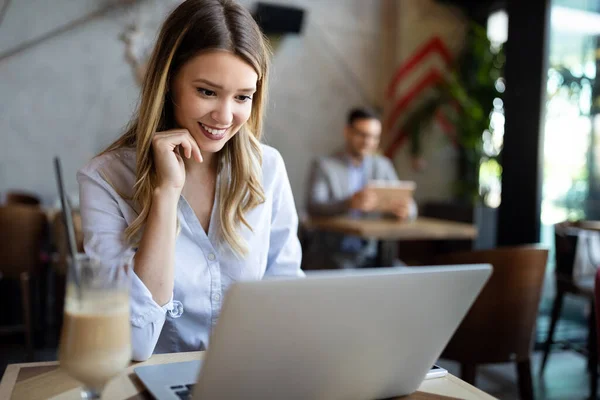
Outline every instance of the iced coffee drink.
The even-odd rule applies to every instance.
[[[131,331],[129,317],[129,266],[126,262],[115,265],[103,265],[98,261],[81,255],[77,263],[70,266],[69,276],[65,299],[65,305],[59,352],[60,365],[69,375],[83,384],[82,398],[89,399],[99,398],[104,387],[110,379],[121,373],[131,361]]]
[[[60,365],[74,378],[91,388],[100,389],[112,378],[118,374],[129,364],[131,357],[131,350],[128,293],[121,293],[89,292],[83,294],[83,299],[79,301],[71,295],[65,299],[65,309],[60,348]]]

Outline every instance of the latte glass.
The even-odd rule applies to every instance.
[[[63,323],[60,341],[59,358],[61,367],[71,376],[83,384],[82,399],[99,399],[102,391],[109,380],[119,374],[129,365],[131,358],[131,331],[129,317],[129,299],[130,261],[128,260],[108,265],[87,256],[79,255],[76,263],[70,262],[67,283]]]

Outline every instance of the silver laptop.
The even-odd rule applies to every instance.
[[[306,279],[279,279],[236,283],[229,290],[203,362],[198,361],[139,367],[134,371],[154,397],[160,400],[189,398],[191,391],[194,399],[377,399],[411,394],[417,389],[473,303],[492,271],[491,266],[483,265],[328,271],[309,274]]]

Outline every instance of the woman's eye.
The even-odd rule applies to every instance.
[[[212,97],[216,95],[217,94],[213,91],[206,89],[202,88],[198,88],[197,91],[204,96],[208,97]]]
[[[252,97],[250,96],[244,95],[240,95],[236,97],[238,98],[237,99],[242,102],[244,102],[252,100]]]

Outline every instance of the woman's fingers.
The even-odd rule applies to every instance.
[[[183,150],[181,154],[184,157],[189,159],[193,157],[197,162],[203,162],[203,158],[197,142],[189,132],[187,129],[178,129],[176,130],[172,130],[156,133],[155,139],[163,143],[163,146],[167,145],[173,152],[178,145]]]
[[[203,162],[203,158],[199,147],[195,139],[188,132],[190,142],[192,146],[192,154],[195,160],[199,162]]]
[[[184,136],[172,144],[175,144],[179,146],[182,150],[182,154],[184,157],[189,159],[191,155],[192,149],[191,143],[190,143],[188,138]]]

